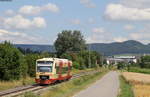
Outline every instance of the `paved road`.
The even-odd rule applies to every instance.
[[[108,73],[103,77],[95,83],[88,88],[80,92],[74,96],[72,97],[117,97],[119,89],[119,82],[118,73],[114,71],[112,71]]]

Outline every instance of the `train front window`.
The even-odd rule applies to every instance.
[[[52,66],[38,66],[37,69],[38,72],[52,72]]]
[[[53,61],[37,61],[37,64],[53,64]]]

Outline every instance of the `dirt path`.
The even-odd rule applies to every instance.
[[[114,71],[112,71],[108,73],[102,78],[88,88],[80,92],[74,96],[72,97],[117,97],[119,88],[119,82],[118,73]]]

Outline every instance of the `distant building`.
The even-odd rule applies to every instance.
[[[143,56],[150,56],[150,54],[143,54]]]
[[[107,64],[116,64],[120,62],[131,63],[131,62],[136,63],[137,63],[137,59],[136,56],[112,56],[114,57],[110,57],[106,59]]]

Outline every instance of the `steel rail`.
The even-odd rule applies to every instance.
[[[0,97],[8,97],[17,96],[23,94],[23,93],[31,91],[32,92],[39,91],[45,88],[50,87],[50,85],[44,86],[43,86],[36,84],[32,84],[34,85],[23,86],[11,89],[3,91],[0,92]],[[98,72],[100,71],[91,71],[89,72],[83,72],[76,74],[74,74],[70,80],[72,80],[78,78],[82,76],[93,74]]]

